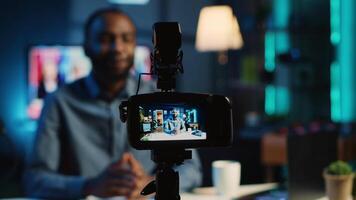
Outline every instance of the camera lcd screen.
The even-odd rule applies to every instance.
[[[207,140],[205,117],[203,111],[199,107],[182,104],[160,104],[156,105],[148,104],[150,105],[142,104],[139,108],[140,141],[144,142],[155,141],[170,141],[193,140]]]

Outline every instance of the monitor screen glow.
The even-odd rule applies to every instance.
[[[36,119],[40,116],[43,105],[43,100],[47,94],[55,91],[64,84],[72,82],[86,76],[90,73],[92,67],[89,58],[86,56],[82,47],[78,45],[37,45],[29,48],[28,55],[28,102],[27,113],[29,118]],[[143,72],[149,72],[150,68],[150,49],[144,46],[137,46],[135,52],[134,68],[133,68],[132,73],[137,75]],[[143,76],[143,80],[150,80],[150,76]]]
[[[140,135],[140,140],[145,142],[154,141],[168,141],[191,140],[207,140],[207,135],[205,129],[205,122],[204,117],[200,108],[192,106],[181,104],[159,104],[157,105],[142,105],[139,107],[140,125],[141,134]]]

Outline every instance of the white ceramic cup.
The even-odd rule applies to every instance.
[[[218,161],[213,161],[212,166],[212,175],[213,185],[216,190],[218,195],[221,195],[229,197],[234,197],[237,195],[240,184],[241,170],[241,165],[238,161],[224,160],[216,160]]]

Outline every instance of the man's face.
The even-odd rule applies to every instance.
[[[88,37],[86,40],[86,47],[93,64],[93,69],[94,73],[99,79],[107,81],[113,81],[125,78],[133,65],[134,53],[136,42],[135,36],[136,32],[134,25],[126,16],[115,13],[106,13],[94,21],[89,31]]]
[[[179,115],[179,111],[177,110],[173,110],[173,116],[175,120]]]

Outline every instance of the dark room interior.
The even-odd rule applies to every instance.
[[[352,185],[356,164],[356,1],[350,0],[135,0],[6,0],[1,2],[0,11],[0,83],[0,198],[11,199],[98,199],[121,195],[104,195],[97,184],[90,189],[89,180],[93,180],[108,165],[107,160],[113,162],[133,159],[121,170],[134,171],[136,158],[140,164],[140,158],[126,140],[128,136],[122,122],[109,120],[120,118],[119,107],[113,102],[126,100],[135,93],[125,93],[130,83],[125,84],[111,99],[104,101],[107,116],[89,105],[93,102],[85,99],[77,109],[76,100],[61,98],[61,88],[81,80],[93,80],[98,91],[98,98],[106,94],[95,70],[100,65],[99,58],[89,51],[90,39],[101,42],[97,48],[103,51],[103,44],[107,39],[104,32],[96,38],[91,36],[99,25],[108,26],[110,14],[101,14],[91,25],[87,20],[96,10],[111,9],[111,14],[129,20],[135,31],[130,75],[136,84],[140,73],[150,73],[153,57],[153,24],[157,22],[178,22],[180,27],[183,73],[176,76],[176,92],[215,94],[227,97],[231,103],[232,125],[232,142],[228,145],[196,148],[193,152],[193,159],[180,169],[180,195],[182,200],[243,199],[269,200],[280,199],[303,200],[344,199],[333,197],[336,188],[348,192],[346,199],[356,199],[356,182]],[[213,138],[207,130],[220,120],[225,122],[224,116],[215,115],[211,118],[207,110],[222,110],[212,104],[192,106],[194,101],[183,104],[171,103],[167,107],[142,106],[137,118],[142,124],[141,130],[148,138],[157,132],[167,135],[192,134],[192,138]],[[105,145],[114,144],[119,136],[105,136],[105,143],[95,140],[95,145],[111,150],[110,155],[96,153],[81,137],[95,138],[100,136],[83,133],[94,126],[96,132],[106,131],[106,127],[89,118],[88,112],[102,119],[104,124],[124,131],[119,132],[123,146],[115,153],[115,147]],[[239,165],[238,186],[232,197],[220,191],[219,184],[226,190],[230,187],[216,181],[225,181],[213,162],[219,160],[228,161]],[[331,169],[331,164],[336,164],[351,166],[351,186],[330,186],[326,175]],[[74,188],[67,191],[60,186],[67,177],[81,178],[78,195],[73,195]],[[156,91],[155,77],[141,76],[141,93],[146,86]],[[169,127],[177,124],[176,116],[183,118],[184,128],[177,132],[168,132],[166,125],[173,121]],[[195,174],[201,179],[182,189],[186,177],[193,179]],[[51,107],[44,109],[50,100],[56,105],[56,116],[51,116]],[[200,162],[197,173],[188,168],[193,160]],[[54,71],[55,85],[46,84],[45,76],[53,76]],[[53,173],[53,180],[42,180],[42,174]],[[60,174],[72,165],[79,165],[75,170]],[[124,38],[111,46],[127,42],[131,39]],[[142,199],[142,197],[126,195],[127,199]],[[132,148],[132,155],[122,154],[128,150]],[[52,133],[51,127],[63,135]],[[136,190],[142,190],[144,185],[137,186]],[[220,13],[212,8],[223,8]],[[114,62],[124,63],[119,57]],[[83,160],[88,156],[94,156],[88,161]],[[45,157],[55,155],[58,159]],[[78,109],[86,110],[83,115]],[[103,172],[101,177],[110,176]],[[61,154],[69,154],[69,159]]]

